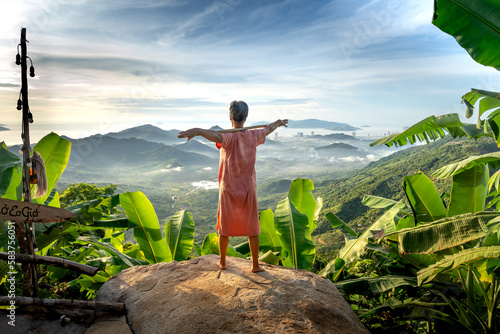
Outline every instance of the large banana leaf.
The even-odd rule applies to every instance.
[[[62,174],[66,167],[68,162],[71,150],[71,142],[54,133],[50,133],[39,141],[32,150],[39,152],[44,161],[47,178],[47,185],[48,187],[46,195],[42,197],[33,199],[33,202],[40,203],[40,204],[44,203]]]
[[[417,142],[417,141],[429,143],[430,140],[436,140],[445,136],[445,130],[455,138],[457,137],[470,136],[470,132],[460,120],[459,116],[456,113],[437,116],[430,116],[412,126],[401,133],[390,135],[379,139],[371,143],[370,146],[380,145],[384,144],[389,147],[393,145],[398,146],[403,146],[409,143],[413,144]]]
[[[316,200],[311,192],[314,188],[313,182],[311,180],[298,178],[292,182],[289,190],[288,197],[293,204],[299,211],[307,216],[309,221],[309,237],[312,232],[316,226],[316,219],[315,215],[316,211]]]
[[[489,178],[489,172],[488,167],[485,163],[480,165],[477,165],[453,176],[453,183],[451,193],[450,202],[448,206],[448,216],[454,216],[467,213],[473,213],[485,210],[485,203],[487,195],[487,185]]]
[[[369,242],[369,238],[372,238],[377,231],[384,230],[385,235],[396,230],[396,226],[395,219],[400,210],[406,206],[403,202],[399,202],[387,211],[372,225],[357,238],[358,239],[349,240],[343,248],[339,250],[339,257],[343,259],[347,263],[352,261],[360,257],[364,253]]]
[[[357,238],[357,233],[349,226],[343,221],[335,215],[332,213],[327,213],[325,216],[334,230],[338,229],[342,232],[346,239],[347,240]]]
[[[418,284],[420,284],[432,281],[437,275],[443,272],[452,270],[464,264],[489,258],[496,258],[500,257],[500,246],[492,246],[490,247],[483,247],[467,249],[452,255],[447,256],[443,259],[428,267],[421,270],[417,273]]]
[[[500,167],[500,152],[495,152],[477,156],[470,156],[470,157],[455,163],[444,166],[435,171],[430,175],[435,178],[448,178],[458,174],[468,169],[478,165],[487,164],[493,168],[497,168]]]
[[[183,210],[181,210],[174,215],[167,223],[165,227],[165,239],[171,251],[174,260],[178,261],[182,261],[187,259],[191,253],[194,241],[194,231],[195,231],[193,218],[190,213]]]
[[[394,200],[372,195],[364,195],[363,199],[362,200],[362,204],[367,206],[371,208],[382,209],[388,209],[399,202]],[[405,205],[405,207],[401,210],[401,214],[412,215],[412,211],[409,207]]]
[[[148,262],[140,259],[136,259],[127,255],[116,249],[113,245],[96,240],[90,237],[80,236],[78,240],[91,244],[106,251],[108,253],[119,258],[127,266],[132,267],[132,266],[148,264]]]
[[[358,259],[366,252],[367,248],[366,248],[370,241],[369,239],[373,237],[376,232],[383,230],[385,234],[394,232],[396,229],[395,219],[399,211],[406,207],[404,203],[400,201],[383,214],[379,219],[366,230],[356,239],[347,240],[345,245],[339,251],[338,258],[341,258],[346,264]],[[327,264],[327,265],[319,274],[323,276],[338,270],[335,265],[336,258]]]
[[[447,211],[432,181],[424,174],[421,172],[412,176],[404,177],[403,186],[405,193],[414,213],[417,222],[428,222],[440,219],[447,216]]]
[[[163,238],[156,213],[149,200],[142,192],[139,191],[135,192],[127,192],[119,195],[120,205],[124,210],[129,220],[134,225],[134,235],[147,260],[151,263],[168,262],[172,261],[172,255],[168,246]]]
[[[377,196],[369,195],[364,195],[363,199],[362,200],[362,204],[367,206],[371,208],[385,209],[389,208],[398,203],[398,201]]]
[[[2,145],[0,148],[0,197],[16,200],[21,200],[22,186],[21,182],[22,180],[22,164],[18,156],[10,152],[7,148]]]
[[[218,254],[219,254],[219,239],[216,233],[211,233],[206,236],[206,237],[202,245],[201,250],[201,255]],[[243,255],[236,251],[234,247],[230,245],[228,245],[226,256],[230,256],[242,258],[246,258]]]
[[[281,252],[281,244],[275,229],[274,224],[274,212],[270,209],[259,212],[259,217],[261,232],[259,236],[259,249],[263,252],[271,251],[274,252]]]
[[[301,213],[294,205],[288,197],[279,202],[275,213],[274,224],[282,249],[281,256],[284,266],[299,269],[303,269],[307,270],[311,268],[315,257],[315,247],[309,236],[309,221],[307,215]]]
[[[415,287],[417,286],[417,278],[414,277],[391,275],[386,276],[366,277],[346,280],[335,283],[336,287],[343,290],[346,294],[362,294],[360,295],[380,294],[397,287],[407,285]]]
[[[448,217],[429,223],[419,225],[415,227],[402,229],[393,233],[398,235],[399,251],[401,254],[414,253],[422,253],[427,254],[461,245],[467,242],[484,237],[488,231],[487,224],[490,220],[500,216],[500,213],[494,212],[480,212],[473,214],[470,213],[452,217]]]
[[[500,22],[498,14],[500,11],[500,3],[496,0],[435,0],[434,5],[434,13],[432,23],[443,31],[455,37],[457,41],[470,55],[475,61],[483,65],[490,66],[500,69]]]

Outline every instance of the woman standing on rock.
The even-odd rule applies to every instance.
[[[289,120],[285,119],[268,124],[265,128],[254,130],[246,130],[222,133],[216,131],[197,128],[190,129],[179,133],[179,137],[189,140],[196,136],[201,136],[215,143],[220,150],[219,185],[219,197],[217,227],[219,234],[219,241],[220,261],[217,265],[223,270],[227,269],[226,258],[229,236],[248,236],[252,260],[252,272],[265,271],[258,264],[260,225],[257,198],[255,165],[256,157],[256,147],[264,143],[266,137],[280,126],[286,126]],[[234,101],[230,103],[229,114],[233,129],[243,128],[248,115],[248,105],[242,101]]]

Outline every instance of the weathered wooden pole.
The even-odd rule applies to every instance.
[[[123,314],[127,311],[124,303],[109,302],[89,301],[58,299],[43,299],[37,298],[15,297],[15,304],[21,306],[34,306],[61,307],[68,309],[90,309],[102,312],[107,312],[115,314]],[[6,296],[0,296],[0,305],[11,305],[11,299]]]
[[[22,28],[20,44],[21,50],[20,62],[21,68],[21,89],[22,111],[22,133],[21,135],[23,142],[22,150],[23,154],[23,176],[22,180],[23,186],[23,197],[25,202],[31,202],[30,170],[31,164],[30,154],[31,152],[29,132],[29,123],[33,122],[32,115],[29,109],[28,97],[27,62],[27,51],[26,28]],[[20,253],[34,255],[34,238],[33,223],[15,222],[16,234],[19,243]],[[35,263],[22,263],[23,279],[23,296],[29,296],[38,297],[38,282]]]
[[[21,254],[15,254],[14,257],[14,261],[24,263],[34,263],[45,264],[64,268],[91,276],[95,276],[100,268],[90,266],[80,263],[60,258],[48,256],[35,255]],[[7,260],[12,258],[12,256],[5,252],[0,252],[0,259]]]

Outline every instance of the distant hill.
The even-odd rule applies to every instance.
[[[181,150],[171,146],[135,138],[124,138],[120,139],[109,136],[97,135],[80,139],[67,138],[72,144],[71,155],[66,169],[62,177],[62,181],[95,182],[105,181],[112,182],[122,176],[134,179],[132,175],[136,175],[136,181],[140,177],[144,177],[145,173],[176,168],[185,168],[198,169],[202,167],[216,167],[219,160],[200,154]]]
[[[315,138],[319,138],[332,140],[341,141],[358,141],[358,139],[356,137],[342,133],[333,133],[335,134],[321,135],[315,135],[311,137]]]
[[[65,137],[72,143],[72,149],[68,165],[78,165],[95,167],[96,166],[107,167],[122,163],[125,155],[130,154],[134,155],[143,152],[154,150],[165,145],[158,143],[135,138],[117,138],[106,135],[96,135],[80,139],[73,139]],[[138,160],[134,163],[141,163]]]
[[[352,131],[361,130],[361,128],[355,127],[345,123],[332,122],[315,119],[308,119],[304,120],[297,120],[299,121],[290,120],[288,124],[288,128],[308,128],[327,129],[333,131]]]
[[[205,145],[194,139],[192,139],[188,141],[174,146],[175,148],[185,152],[188,152],[201,154],[207,156],[211,158],[218,159],[220,154],[218,149],[215,148],[215,144],[209,145]]]
[[[119,139],[133,138],[142,139],[147,141],[160,143],[165,144],[175,144],[179,142],[178,135],[179,130],[164,130],[155,126],[148,124],[143,125],[131,128],[119,132],[109,133],[108,132],[107,136]]]
[[[277,181],[270,182],[259,186],[258,189],[258,195],[261,196],[266,196],[271,194],[275,194],[284,193],[288,192],[292,181],[290,180],[279,180]]]
[[[204,155],[190,152],[185,152],[169,145],[163,145],[160,147],[150,151],[145,151],[134,154],[126,154],[124,157],[124,162],[130,164],[136,164],[147,165],[150,169],[159,168],[165,168],[169,166],[179,166],[188,167],[199,166],[216,165],[219,160],[212,159]]]
[[[331,155],[336,157],[357,156],[366,156],[367,153],[358,149],[358,148],[348,144],[344,143],[335,143],[328,145],[314,148],[314,150],[321,154],[326,154]]]

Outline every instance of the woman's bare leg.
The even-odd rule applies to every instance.
[[[249,236],[249,241],[252,260],[252,272],[257,272],[266,271],[261,267],[259,265],[258,259],[259,249],[259,239],[258,235],[256,236]]]
[[[219,244],[220,260],[218,264],[219,268],[222,270],[223,270],[227,269],[226,260],[226,256],[229,238],[228,236],[224,236],[220,235],[219,238]]]

